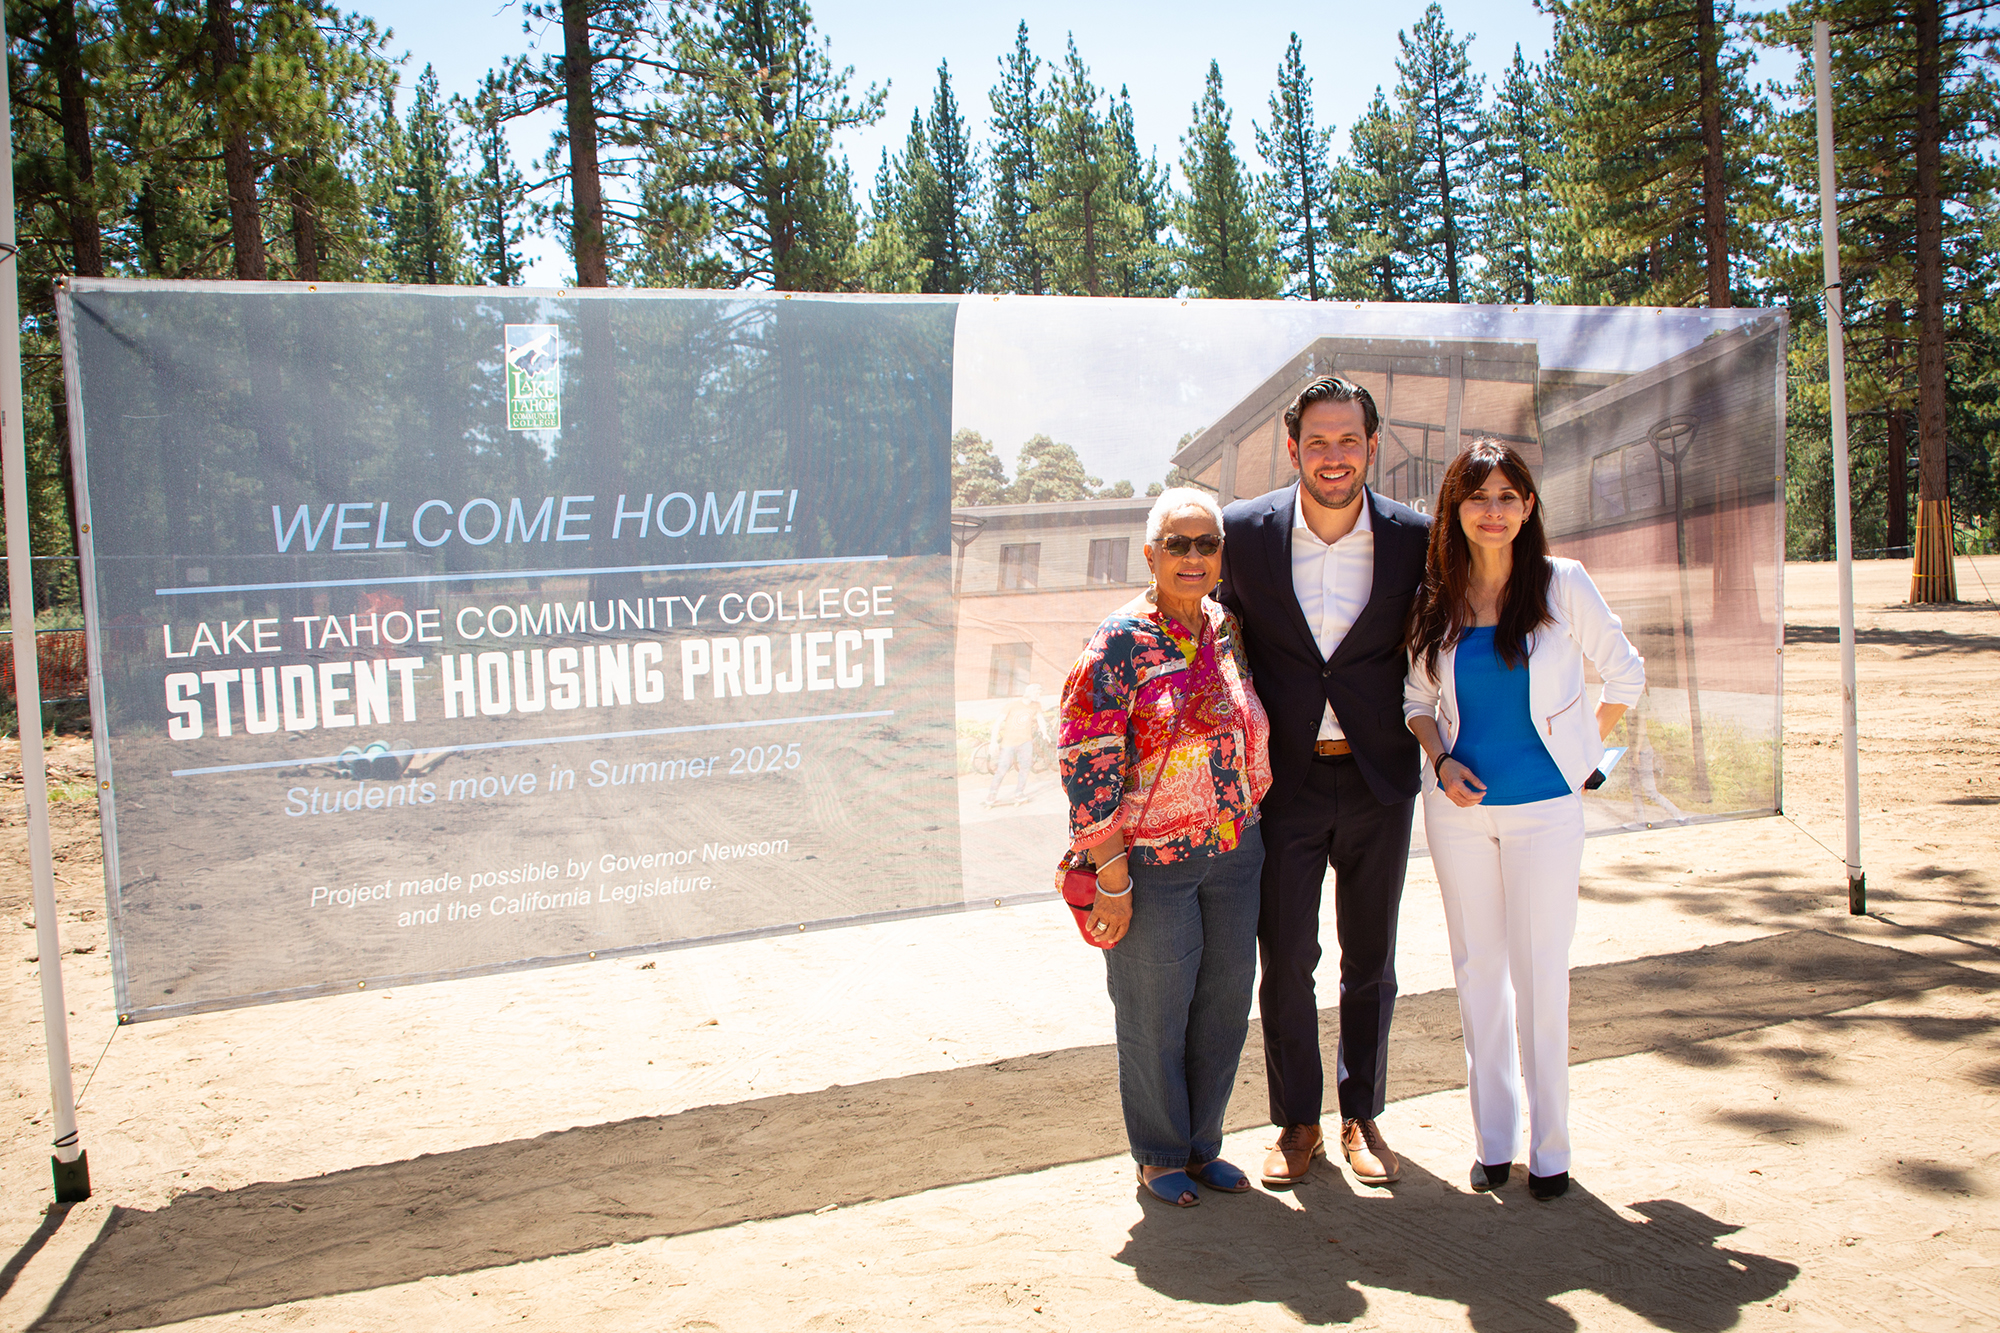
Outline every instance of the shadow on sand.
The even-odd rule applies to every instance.
[[[1901,649],[1905,657],[1914,658],[2000,651],[2000,635],[1921,629],[1892,629],[1877,627],[1856,630],[1856,644]],[[1840,642],[1838,626],[1826,626],[1786,624],[1786,642],[1793,644],[1836,645]],[[1949,609],[1964,610],[1966,606],[1958,605]]]
[[[959,1069],[574,1129],[301,1179],[187,1193],[157,1211],[114,1208],[35,1329],[134,1329],[802,1213],[1109,1156],[1122,1141],[1112,1048],[1087,1046]],[[1570,1327],[1549,1296],[1586,1286],[1643,1314],[1672,1301],[1675,1328],[1724,1328],[1728,1309],[1782,1287],[1789,1268],[1713,1246],[1727,1228],[1668,1200],[1635,1205],[1650,1221],[1630,1223],[1581,1190],[1544,1209],[1527,1201],[1522,1171],[1500,1199],[1468,1196],[1412,1168],[1391,1200],[1342,1198],[1337,1171],[1300,1195],[1301,1211],[1263,1194],[1220,1200],[1198,1212],[1214,1233],[1215,1264],[1150,1258],[1144,1223],[1123,1255],[1146,1283],[1169,1295],[1201,1302],[1280,1299],[1313,1323],[1358,1312],[1358,1278],[1464,1301],[1483,1329],[1503,1311],[1535,1312],[1527,1327]],[[1732,944],[1575,970],[1572,987],[1574,1062],[1653,1051],[1700,1065],[1726,1058],[1710,1039],[1954,985],[1988,991],[1997,984],[1973,969],[1808,930]],[[1440,990],[1399,1001],[1392,1084],[1400,1100],[1463,1085],[1455,996]],[[1228,1127],[1240,1131],[1263,1122],[1261,1041],[1253,1031]],[[1503,1223],[1547,1239],[1524,1268],[1516,1244],[1492,1241],[1494,1207],[1515,1210]],[[1955,1023],[1903,1023],[1913,1041],[1960,1043],[1969,1037]],[[913,1139],[944,1147],[928,1157],[905,1151]]]
[[[1279,1303],[1308,1326],[1350,1322],[1368,1311],[1363,1285],[1457,1303],[1481,1333],[1576,1329],[1580,1324],[1553,1299],[1571,1292],[1593,1292],[1663,1328],[1699,1333],[1734,1327],[1744,1305],[1773,1297],[1799,1273],[1796,1265],[1714,1243],[1737,1229],[1669,1199],[1631,1204],[1644,1220],[1635,1222],[1617,1213],[1578,1181],[1563,1198],[1544,1204],[1530,1200],[1522,1166],[1503,1189],[1491,1195],[1471,1195],[1408,1162],[1395,1190],[1359,1198],[1338,1168],[1321,1165],[1294,1194],[1295,1204],[1261,1192],[1234,1198],[1215,1196],[1192,1216],[1150,1202],[1119,1257],[1143,1284],[1177,1301],[1209,1305]]]

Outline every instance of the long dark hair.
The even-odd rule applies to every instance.
[[[1511,445],[1485,438],[1468,444],[1449,465],[1443,477],[1432,523],[1424,578],[1412,603],[1408,637],[1411,650],[1434,675],[1441,650],[1456,645],[1470,631],[1470,552],[1459,514],[1460,507],[1498,468],[1513,487],[1533,500],[1533,508],[1512,543],[1513,567],[1503,594],[1494,638],[1497,652],[1510,669],[1526,664],[1530,634],[1553,619],[1548,603],[1552,575],[1541,500],[1525,459]]]

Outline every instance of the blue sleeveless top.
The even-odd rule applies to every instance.
[[[1570,789],[1535,728],[1529,704],[1529,671],[1526,664],[1511,669],[1502,661],[1494,645],[1494,627],[1473,628],[1457,646],[1455,654],[1455,689],[1460,725],[1451,754],[1486,785],[1485,806],[1520,805],[1570,794]]]

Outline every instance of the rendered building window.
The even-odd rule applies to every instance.
[[[1003,591],[1033,589],[1038,587],[1039,543],[1005,545],[1001,547],[999,569],[999,588]]]
[[[992,648],[989,671],[989,698],[1013,697],[1024,693],[1030,681],[1032,651],[1029,643],[995,644]]]

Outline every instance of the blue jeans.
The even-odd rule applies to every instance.
[[[1129,933],[1106,956],[1108,990],[1115,1008],[1120,1095],[1132,1156],[1140,1165],[1174,1167],[1215,1159],[1221,1149],[1224,1116],[1244,1045],[1255,971],[1263,845],[1260,827],[1252,825],[1232,852],[1164,866],[1132,866],[1133,912]]]

